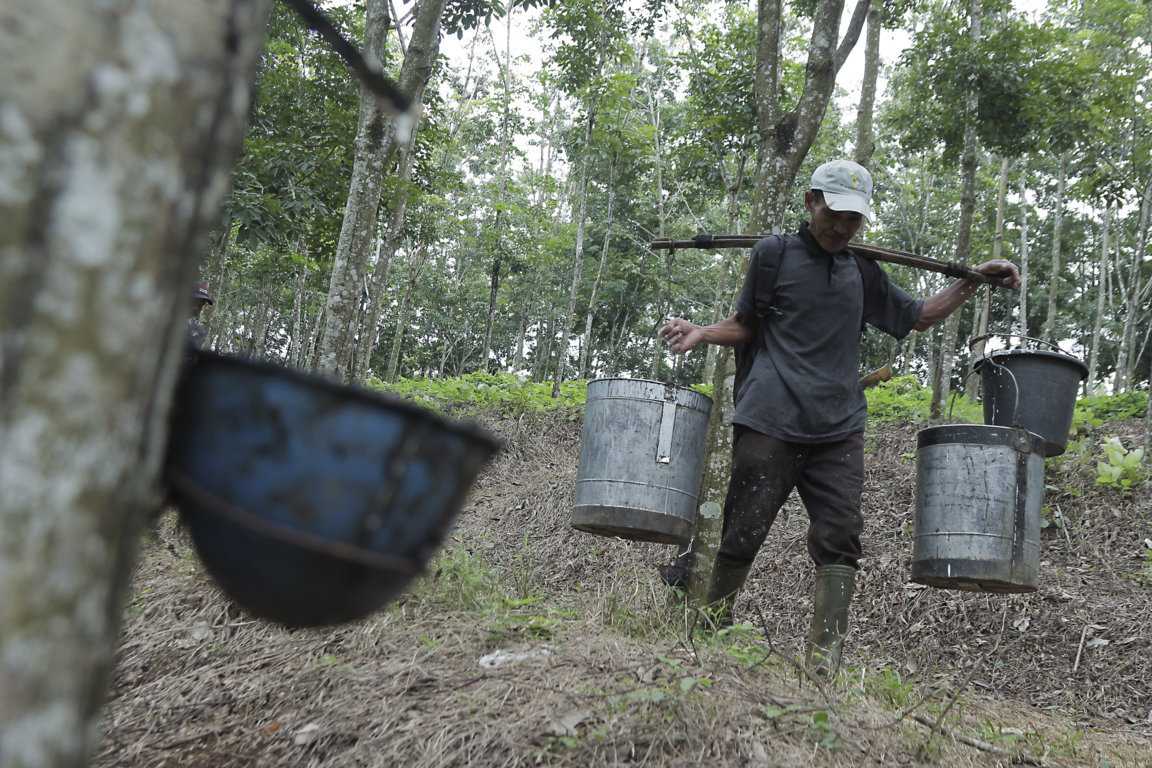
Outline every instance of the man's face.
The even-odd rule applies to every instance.
[[[863,216],[856,212],[840,212],[829,209],[822,196],[809,191],[805,195],[805,204],[810,215],[809,232],[825,251],[834,253],[844,249],[857,233],[863,222]]]

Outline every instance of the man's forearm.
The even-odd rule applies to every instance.
[[[961,306],[979,290],[982,284],[973,280],[958,280],[924,301],[920,317],[913,329],[919,331],[924,331],[948,317]]]
[[[705,343],[721,346],[734,346],[748,342],[752,340],[752,330],[738,320],[735,314],[718,323],[702,327]]]

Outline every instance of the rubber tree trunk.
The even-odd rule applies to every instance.
[[[525,341],[528,329],[528,313],[525,313],[518,324],[518,332],[514,355],[511,368],[512,373],[518,373],[522,368],[524,363]]]
[[[214,304],[205,309],[201,316],[201,321],[207,333],[207,338],[211,339],[216,333],[218,326],[217,308],[224,297],[225,284],[232,241],[231,232],[231,220],[229,216],[218,242],[214,245],[218,255],[215,265],[215,271],[209,281],[209,289],[215,300]],[[202,269],[202,274],[207,274],[210,266],[206,263]]]
[[[1057,342],[1055,326],[1061,267],[1061,245],[1062,227],[1065,199],[1068,156],[1065,154],[1060,156],[1058,173],[1056,199],[1054,204],[1053,219],[1052,252],[1050,266],[1046,317],[1041,337],[1049,341]]]
[[[511,59],[510,46],[513,10],[513,1],[509,0],[505,13],[505,42],[504,61],[500,67],[503,90],[501,129],[501,153],[498,173],[499,179],[496,211],[493,228],[495,235],[495,250],[489,274],[490,278],[489,295],[483,343],[483,362],[482,369],[485,373],[489,372],[494,352],[492,348],[492,337],[502,272],[502,264],[506,246],[504,236],[506,214],[505,210],[509,177],[508,162],[512,139],[510,134],[511,126]]]
[[[837,74],[857,41],[867,16],[871,0],[858,0],[842,39],[839,28],[845,0],[817,0],[813,9],[803,88],[793,109],[787,110],[780,90],[780,74],[782,70],[784,16],[781,0],[758,0],[757,66],[754,87],[757,115],[758,148],[756,189],[760,193],[754,198],[751,225],[761,233],[780,223],[797,173],[815,139],[834,88]]]
[[[1143,462],[1146,467],[1152,464],[1152,394],[1150,394],[1146,410],[1144,426],[1144,451]],[[1149,377],[1150,387],[1152,387],[1152,366],[1150,366],[1149,373]]]
[[[844,0],[818,0],[814,9],[803,89],[793,112],[782,108],[780,81],[784,51],[784,14],[781,0],[758,0],[757,66],[754,83],[758,135],[755,194],[750,226],[754,232],[778,231],[795,175],[812,145],[835,86],[836,75],[859,38],[869,7],[869,0],[859,0],[841,40],[839,31]],[[696,536],[701,542],[690,570],[690,592],[698,603],[711,575],[714,552],[706,542],[719,539],[720,517],[714,504],[723,504],[723,489],[730,475],[732,438],[725,403],[731,403],[734,372],[731,349],[725,349],[718,355],[713,376],[714,392],[713,416],[709,426],[706,471],[707,495],[703,495],[702,514],[698,515]]]
[[[615,188],[614,184],[615,170],[615,161],[614,156],[610,161],[610,166],[608,176],[608,196],[606,213],[605,232],[596,274],[590,293],[588,308],[585,318],[585,325],[583,337],[583,346],[580,363],[578,378],[583,379],[588,375],[589,365],[592,354],[593,343],[592,336],[592,326],[599,290],[602,280],[610,247],[613,223]]]
[[[582,273],[586,218],[587,186],[589,159],[591,152],[591,138],[596,116],[595,107],[589,101],[586,119],[581,162],[576,217],[577,231],[573,258],[572,275],[566,312],[560,320],[558,349],[551,394],[553,398],[559,397],[561,384],[568,355],[568,345],[570,328],[574,314]]]
[[[319,370],[334,377],[346,378],[346,366],[352,359],[356,317],[360,306],[372,237],[375,231],[385,160],[392,144],[393,123],[380,107],[378,97],[362,84],[352,172],[342,223],[331,272],[325,315],[318,348]],[[365,0],[365,59],[382,69],[387,34],[391,21],[387,0]]]
[[[1152,179],[1144,189],[1138,223],[1137,241],[1128,270],[1129,275],[1125,301],[1124,323],[1114,385],[1114,394],[1126,391],[1130,386],[1132,378],[1132,370],[1136,365],[1135,340],[1140,300],[1146,288],[1141,278],[1141,264],[1147,243],[1146,236],[1152,200]]]
[[[1102,339],[1102,329],[1106,298],[1109,263],[1109,246],[1111,215],[1111,205],[1106,203],[1101,228],[1101,243],[1097,274],[1096,303],[1089,357],[1089,371],[1085,386],[1086,392],[1090,394],[1095,391]]]
[[[652,83],[647,91],[647,101],[649,126],[652,130],[652,153],[654,185],[653,190],[657,216],[657,239],[666,237],[667,215],[664,185],[663,105],[659,91],[658,83]],[[664,347],[656,338],[655,331],[662,325],[669,312],[672,299],[669,292],[673,251],[666,251],[663,274],[657,276],[658,293],[656,326],[649,338],[652,347],[651,374],[653,379],[662,380],[665,361]]]
[[[307,280],[309,273],[308,267],[303,264],[297,267],[296,283],[293,301],[291,328],[287,362],[291,365],[295,365],[299,357],[305,334],[305,322],[304,309]]]
[[[861,87],[861,93],[856,122],[856,138],[853,156],[855,161],[863,166],[868,167],[871,161],[875,146],[874,135],[874,105],[879,73],[881,28],[883,20],[882,8],[878,1],[868,9],[865,42],[864,69]]]
[[[734,413],[733,389],[735,373],[735,358],[731,347],[718,348],[711,378],[713,402],[707,433],[708,450],[700,497],[701,503],[696,520],[691,543],[692,557],[687,561],[690,604],[697,608],[706,607],[708,588],[721,535],[723,519],[722,512],[728,482],[731,471],[731,455],[733,444],[731,424]],[[741,270],[736,264],[730,264],[727,270],[726,305],[731,313],[739,288],[737,282],[747,270],[748,258],[743,258]],[[738,258],[733,251],[732,262]]]
[[[1011,161],[1005,156],[1002,160],[998,177],[997,200],[992,255],[992,259],[1000,259],[1003,253],[1006,199]],[[992,291],[990,286],[983,286],[978,293],[979,298],[973,316],[971,339],[987,334],[991,307]],[[969,401],[976,401],[979,392],[981,378],[972,365],[965,380],[965,395]],[[986,348],[986,342],[981,340],[972,348],[970,361],[974,361],[983,355]]]
[[[410,251],[408,263],[408,272],[397,313],[397,323],[385,376],[386,381],[395,381],[400,372],[401,354],[404,335],[407,329],[409,313],[414,293],[427,258],[427,248],[421,245]]]
[[[397,144],[396,125],[378,106],[378,98],[363,86],[352,173],[342,226],[333,264],[319,349],[319,371],[338,378],[350,380],[357,321],[375,233],[382,188],[382,176],[390,154]],[[399,89],[409,96],[416,111],[438,54],[440,22],[445,0],[419,0],[414,15],[414,25],[398,80]],[[365,12],[365,39],[367,58],[379,64],[383,59],[385,39],[390,20],[386,0],[367,0]]]
[[[174,383],[183,356],[189,287],[229,186],[232,163],[241,141],[269,3],[226,0],[214,3],[78,3],[61,0],[6,0],[0,26],[0,53],[9,70],[0,83],[0,415],[0,712],[0,765],[4,768],[69,768],[85,765],[99,737],[99,718],[113,664],[125,598],[143,521],[160,504],[160,474]]]
[[[1019,325],[1020,335],[1029,336],[1028,311],[1028,294],[1030,279],[1030,265],[1029,216],[1027,194],[1027,174],[1022,174],[1020,184],[1021,205],[1020,210],[1020,264],[1021,284],[1019,294]]]
[[[961,204],[954,259],[958,263],[967,263],[970,256],[972,226],[976,201],[977,141],[974,118],[966,121],[961,162],[962,181]],[[951,389],[951,378],[954,365],[960,312],[955,312],[943,324],[940,346],[933,378],[933,390],[930,405],[930,416],[934,421],[942,417]],[[977,44],[981,37],[982,7],[981,0],[969,0],[970,39]],[[978,93],[973,75],[966,99],[966,113],[975,116],[978,105]]]
[[[372,354],[376,347],[384,311],[384,300],[387,294],[391,263],[403,237],[410,190],[410,182],[414,159],[415,126],[411,134],[400,150],[398,162],[398,186],[386,232],[379,241],[369,289],[365,318],[358,336],[353,379],[358,383],[364,383],[369,373]]]

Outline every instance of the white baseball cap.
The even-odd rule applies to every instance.
[[[812,174],[810,189],[820,190],[828,207],[835,211],[849,211],[861,213],[870,223],[872,219],[870,204],[873,187],[872,179],[869,171],[859,164],[848,160],[833,160],[820,165]]]

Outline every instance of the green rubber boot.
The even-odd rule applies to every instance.
[[[733,608],[738,594],[745,582],[753,563],[733,563],[718,555],[715,560],[707,597],[707,601],[715,626],[719,629],[733,625]]]
[[[819,566],[816,571],[813,614],[807,643],[806,664],[812,674],[823,679],[831,678],[839,669],[844,638],[848,630],[850,605],[854,592],[856,569],[848,565]]]

